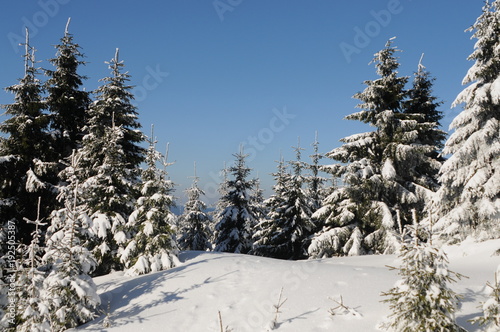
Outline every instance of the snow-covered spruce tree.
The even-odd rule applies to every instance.
[[[422,122],[430,123],[435,125],[426,130],[423,128],[419,131],[417,140],[420,144],[435,147],[429,155],[440,163],[444,160],[439,154],[442,149],[446,138],[446,133],[440,129],[443,115],[439,108],[443,103],[437,99],[433,94],[433,86],[435,79],[426,69],[422,63],[423,55],[414,74],[412,86],[408,91],[407,99],[404,103],[404,112],[410,114],[419,114],[423,116],[420,120]],[[437,174],[435,168],[424,171],[426,176],[432,175],[437,181]]]
[[[152,135],[147,140],[149,144],[145,160],[147,166],[142,172],[140,190],[141,195],[136,202],[135,209],[129,217],[125,228],[130,238],[124,250],[120,252],[120,260],[125,266],[127,275],[138,275],[168,269],[177,265],[177,255],[178,249],[174,237],[173,227],[176,217],[171,209],[174,205],[173,190],[174,184],[168,178],[167,167],[173,163],[167,163],[167,157],[156,150],[156,141]],[[163,169],[159,168],[157,163],[161,163]]]
[[[140,125],[137,120],[137,114],[136,109],[131,103],[133,96],[130,91],[131,87],[126,84],[129,79],[128,73],[122,73],[123,62],[118,60],[118,48],[114,57],[108,64],[112,75],[101,80],[106,83],[96,90],[97,99],[90,105],[87,132],[82,141],[82,148],[77,151],[80,156],[79,178],[83,191],[83,198],[89,209],[93,224],[91,228],[94,236],[89,245],[98,262],[98,266],[94,274],[99,275],[108,273],[113,269],[122,269],[118,256],[118,251],[127,240],[127,235],[124,231],[124,226],[134,207],[134,202],[137,196],[137,187],[140,163],[144,160],[144,149],[139,145],[144,139],[144,135],[138,129]]]
[[[362,231],[361,223],[356,222],[356,214],[362,214],[361,206],[349,198],[349,194],[346,186],[342,186],[337,188],[323,200],[323,206],[312,215],[312,219],[317,223],[321,223],[323,228],[314,235],[308,248],[308,253],[310,258],[318,258],[347,255],[352,256],[365,254],[364,235]],[[347,171],[354,171],[352,178],[355,179],[356,172],[363,172],[363,168],[357,168],[357,163],[352,163]],[[350,173],[346,172],[347,176]]]
[[[251,193],[255,185],[255,180],[248,180],[251,169],[246,166],[245,160],[248,155],[244,154],[242,148],[239,153],[233,155],[236,160],[234,166],[229,167],[228,171],[234,178],[227,181],[227,194],[220,198],[225,206],[224,210],[220,214],[216,216],[216,222],[215,229],[216,233],[214,243],[215,247],[213,251],[239,253],[248,253],[252,248],[252,231],[256,224],[257,220],[251,202]]]
[[[278,165],[278,171],[275,176],[277,182],[274,188],[276,195],[268,200],[270,211],[267,217],[259,226],[259,231],[255,235],[255,239],[254,250],[254,254],[283,259],[300,259],[306,257],[305,251],[306,241],[313,231],[314,225],[311,220],[310,200],[303,185],[304,183],[304,176],[302,175],[303,165],[301,158],[301,147],[295,147],[296,157],[295,161],[290,162],[294,172],[290,174],[286,172],[282,160]]]
[[[273,189],[274,192],[264,203],[269,211],[267,214],[265,219],[260,220],[253,235],[254,242],[253,247],[252,254],[267,257],[279,257],[283,255],[284,249],[274,243],[275,237],[280,233],[279,226],[283,217],[283,208],[285,201],[284,194],[287,188],[288,182],[290,179],[290,174],[287,173],[287,169],[283,157],[280,157],[280,159],[277,163],[277,171],[271,174],[274,176],[275,182]]]
[[[83,128],[87,121],[87,110],[90,104],[89,92],[81,89],[82,84],[86,77],[78,74],[78,69],[80,65],[86,65],[82,59],[83,55],[80,50],[80,46],[73,41],[73,35],[69,33],[69,29],[70,19],[68,19],[64,35],[61,39],[59,44],[55,46],[57,50],[55,57],[49,60],[54,67],[54,70],[45,70],[45,75],[49,77],[45,84],[48,95],[46,99],[46,104],[50,113],[50,123],[53,140],[53,147],[55,151],[54,161],[58,161],[70,156],[72,151],[80,147],[83,136]]]
[[[255,216],[258,222],[260,222],[260,220],[264,219],[268,212],[267,206],[264,203],[265,199],[264,198],[264,192],[262,188],[261,189],[260,180],[258,174],[255,180],[255,184],[250,196],[251,198],[251,204],[255,213]]]
[[[443,251],[429,242],[423,242],[419,240],[420,235],[429,239],[430,235],[420,234],[424,230],[416,223],[412,226],[408,226],[412,231],[411,242],[403,244],[400,256],[402,263],[398,269],[401,278],[392,289],[381,294],[389,298],[384,301],[390,305],[391,313],[380,327],[386,330],[398,332],[417,332],[438,331],[465,332],[467,331],[456,324],[454,315],[460,299],[455,292],[449,288],[450,284],[463,276],[449,270],[447,257]]]
[[[324,227],[313,239],[309,252],[312,256],[333,254],[338,255],[368,253],[392,253],[400,247],[399,238],[404,226],[411,223],[411,210],[417,208],[422,214],[424,200],[434,191],[432,175],[419,172],[425,168],[421,165],[436,165],[429,157],[436,147],[422,144],[418,139],[420,132],[430,130],[435,127],[436,123],[426,122],[422,114],[404,113],[404,103],[407,92],[404,87],[409,77],[398,77],[398,61],[394,55],[397,50],[392,44],[392,38],[383,50],[377,53],[374,60],[379,78],[373,81],[366,81],[367,89],[353,96],[363,102],[357,106],[363,111],[349,115],[345,119],[361,121],[375,127],[375,131],[350,136],[341,140],[344,144],[330,152],[326,156],[342,163],[324,168],[335,176],[343,178],[344,186],[336,190],[325,200],[324,205],[313,217],[323,223]]]
[[[296,160],[289,162],[292,169],[288,183],[288,187],[284,194],[285,202],[284,210],[285,218],[285,223],[282,227],[282,232],[289,244],[289,259],[301,259],[307,257],[307,251],[308,241],[314,230],[315,226],[311,218],[312,212],[311,208],[312,204],[305,187],[305,177],[303,173],[304,168],[304,164],[301,159],[301,151],[304,149],[300,147],[300,139],[297,147],[292,148],[296,151]]]
[[[50,325],[51,331],[62,331],[85,323],[95,318],[100,304],[100,298],[97,293],[97,287],[90,276],[96,267],[97,263],[91,251],[87,249],[91,221],[87,212],[88,208],[80,196],[81,192],[76,176],[72,175],[69,180],[71,190],[67,190],[63,195],[64,208],[54,211],[51,216],[51,225],[48,229],[45,252],[43,262],[47,269],[47,275],[43,284],[45,297],[44,304],[48,307],[50,314]],[[72,162],[73,169],[77,162]]]
[[[494,332],[500,330],[500,283],[499,279],[500,271],[500,265],[495,273],[495,282],[493,285],[487,282],[487,286],[492,289],[488,300],[482,303],[481,307],[483,315],[475,318],[470,321],[474,324],[477,323],[482,326],[484,332]]]
[[[230,189],[229,186],[229,169],[227,166],[226,162],[224,162],[222,170],[220,171],[220,175],[221,181],[217,190],[220,197],[220,198],[216,203],[215,215],[218,215],[223,212],[228,205],[229,203],[223,198],[228,196],[228,194]]]
[[[230,203],[224,199],[228,196],[229,188],[229,170],[227,166],[226,162],[223,162],[223,168],[219,171],[220,182],[218,186],[217,191],[219,195],[219,199],[215,202],[215,209],[209,213],[211,219],[210,228],[212,236],[211,236],[210,241],[212,244],[213,249],[214,247],[217,236],[215,229],[218,222],[218,218]]]
[[[122,127],[112,127],[106,129],[100,145],[104,154],[102,162],[94,168],[95,174],[85,179],[82,185],[84,199],[89,208],[91,220],[91,226],[90,230],[92,235],[89,241],[89,247],[99,263],[94,275],[108,274],[111,270],[118,270],[122,269],[118,254],[123,248],[129,237],[125,230],[125,225],[134,200],[133,190],[135,182],[127,178],[126,167],[123,161],[122,147],[119,142],[123,137]],[[83,149],[79,152],[82,157],[87,150],[86,142],[89,137],[85,135]]]
[[[0,220],[6,223],[10,221],[16,223],[18,239],[27,245],[30,241],[34,227],[23,222],[24,217],[34,221],[36,216],[38,197],[41,196],[45,198],[53,196],[53,187],[46,183],[42,176],[49,166],[43,162],[51,159],[52,150],[48,133],[49,118],[46,112],[46,106],[42,98],[43,87],[38,77],[38,70],[35,59],[35,50],[29,43],[29,34],[26,28],[26,36],[24,60],[24,76],[20,79],[19,83],[6,88],[5,90],[14,94],[14,100],[12,104],[2,105],[8,118],[0,124],[0,131],[8,135],[2,140],[0,162]],[[47,217],[50,212],[48,206],[42,205],[41,219]]]
[[[319,154],[319,148],[318,135],[316,132],[315,136],[315,140],[312,145],[314,153],[310,156],[311,160],[311,164],[305,164],[305,168],[310,171],[310,175],[305,177],[305,181],[308,186],[307,191],[307,195],[311,202],[311,211],[314,212],[321,207],[325,192],[324,185],[326,178],[320,176],[321,166],[318,162],[323,158],[323,154]]]
[[[198,182],[199,178],[196,174],[196,163],[195,166],[195,174],[194,174],[192,186],[185,191],[188,198],[188,200],[185,205],[183,213],[180,217],[181,223],[180,236],[178,242],[181,250],[197,250],[201,251],[210,250],[212,247],[210,240],[212,235],[210,230],[211,218],[206,211],[207,205],[201,200],[201,196],[205,195],[204,191],[198,187]]]
[[[438,221],[435,225],[435,229],[446,241],[460,241],[468,235],[472,235],[479,239],[496,238],[500,237],[500,144],[500,1],[496,0],[484,5],[482,14],[469,30],[474,32],[473,37],[477,39],[474,52],[467,59],[476,61],[463,79],[463,84],[471,83],[457,96],[453,106],[464,104],[462,112],[451,122],[450,129],[454,130],[446,142],[442,153],[451,156],[443,165],[440,171],[440,181],[442,185],[433,204],[432,209],[437,215]]]
[[[441,128],[442,113],[438,108],[443,104],[433,94],[432,88],[434,79],[423,65],[421,59],[416,73],[415,71],[412,87],[408,92],[408,98],[404,104],[404,113],[411,115],[416,115],[416,119],[419,123],[417,136],[413,143],[422,145],[421,153],[408,155],[404,158],[409,161],[413,155],[414,157],[406,175],[407,181],[414,183],[410,186],[419,186],[428,190],[420,191],[422,195],[417,195],[418,203],[416,207],[418,211],[425,211],[425,207],[432,197],[433,193],[439,189],[438,174],[444,160],[441,154],[446,134]]]
[[[44,291],[43,283],[45,279],[45,272],[40,270],[43,251],[41,244],[41,227],[47,225],[39,219],[40,204],[39,202],[36,220],[32,221],[27,219],[25,221],[34,225],[35,229],[32,235],[32,242],[28,245],[20,244],[18,247],[19,257],[16,261],[17,269],[15,273],[15,289],[14,298],[9,299],[15,303],[15,325],[2,323],[5,327],[7,331],[24,331],[28,332],[35,331],[50,331],[50,316],[49,309],[45,303],[46,295]]]

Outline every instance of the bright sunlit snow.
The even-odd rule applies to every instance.
[[[394,255],[346,257],[304,261],[285,261],[246,255],[206,252],[184,252],[180,254],[181,265],[172,269],[137,277],[128,277],[119,272],[95,279],[104,309],[109,305],[109,313],[78,329],[88,331],[184,331],[220,331],[219,310],[224,327],[236,332],[250,332],[269,331],[275,318],[280,291],[283,287],[281,303],[286,300],[279,310],[274,331],[341,331],[345,332],[378,331],[377,326],[389,313],[388,304],[379,302],[384,299],[379,293],[389,290],[399,279],[396,271],[390,271],[387,266],[399,267],[399,259]],[[500,247],[500,240],[490,240],[479,244],[467,239],[462,245],[445,247],[450,263],[449,269],[468,276],[450,287],[462,296],[462,303],[457,315],[457,322],[469,331],[480,331],[480,327],[466,322],[481,314],[481,307],[488,299],[489,289],[485,282],[493,282],[495,272],[500,263],[500,256],[494,254]],[[110,327],[105,328],[102,322],[109,322]]]

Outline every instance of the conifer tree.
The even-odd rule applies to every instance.
[[[81,193],[76,177],[71,175],[70,186],[75,191],[67,191],[64,196],[64,208],[54,211],[51,216],[52,221],[48,231],[49,236],[46,242],[45,254],[43,260],[48,271],[43,284],[45,296],[44,302],[50,311],[50,323],[52,331],[62,331],[85,323],[95,318],[100,304],[100,298],[97,293],[97,287],[90,276],[98,264],[93,255],[87,248],[87,240],[91,221],[87,213],[87,207],[80,197]],[[73,161],[72,166],[77,164]]]
[[[437,247],[428,242],[423,242],[419,240],[422,230],[416,222],[413,227],[409,226],[412,234],[410,243],[405,243],[402,247],[400,257],[402,261],[398,274],[402,277],[390,291],[381,294],[390,298],[383,301],[390,304],[391,314],[381,327],[389,331],[406,332],[449,331],[466,332],[455,321],[454,313],[457,309],[459,298],[449,287],[449,283],[454,282],[462,277],[460,274],[450,271],[447,266],[448,262],[446,255]]]
[[[89,243],[89,247],[99,263],[94,275],[108,274],[112,269],[118,270],[123,267],[119,262],[118,253],[128,239],[127,235],[124,231],[126,220],[134,200],[134,187],[135,181],[130,181],[127,176],[122,147],[120,142],[123,137],[122,127],[106,128],[100,147],[104,155],[102,161],[89,171],[85,166],[82,173],[94,175],[83,178],[82,189],[85,202],[89,208],[89,213],[92,221],[90,230],[92,235]],[[84,147],[79,152],[79,156],[83,160],[90,155],[86,153],[89,147],[94,148],[95,141],[90,142],[91,146],[86,143],[90,136],[84,136]]]
[[[142,127],[138,121],[138,114],[135,106],[131,105],[134,97],[131,91],[133,87],[126,84],[130,79],[128,72],[123,72],[124,62],[119,60],[119,49],[117,49],[114,57],[110,62],[106,62],[111,70],[111,76],[99,80],[105,83],[94,92],[96,95],[96,100],[92,102],[89,110],[90,122],[88,129],[90,133],[98,137],[104,135],[105,129],[114,126],[123,128],[123,138],[120,142],[122,146],[124,157],[124,161],[127,166],[128,178],[135,180],[138,175],[138,165],[144,161],[145,150],[140,145],[144,140],[144,135],[139,129]]]
[[[301,152],[303,149],[299,146],[294,148],[296,153],[296,160],[290,163],[293,169],[293,173],[286,173],[282,161],[278,165],[278,171],[275,176],[277,182],[275,186],[275,196],[269,199],[270,211],[266,220],[262,221],[259,226],[260,230],[255,235],[256,240],[254,246],[254,252],[259,255],[261,254],[265,256],[284,259],[300,259],[305,257],[306,241],[313,231],[314,225],[311,220],[310,200],[303,186],[304,182],[303,169],[303,164],[301,160]]]
[[[308,186],[307,194],[311,201],[311,211],[314,212],[320,208],[324,197],[324,190],[323,185],[326,181],[325,178],[320,176],[321,166],[319,162],[323,157],[323,155],[319,153],[319,148],[318,135],[316,131],[315,140],[312,145],[314,153],[310,156],[311,160],[311,164],[306,164],[306,168],[310,171],[310,175],[306,177],[305,181],[307,182]]]
[[[356,222],[356,214],[361,212],[360,206],[350,199],[347,186],[337,188],[323,200],[323,206],[312,215],[313,220],[317,223],[321,223],[322,228],[314,235],[308,248],[308,253],[310,258],[324,258],[336,256],[355,256],[365,254],[368,249],[364,242],[364,235],[362,231],[362,225]],[[357,163],[352,163],[348,169],[349,172],[354,171],[356,176],[356,171],[362,171],[362,169],[353,169]]]
[[[481,306],[482,312],[482,316],[477,317],[471,320],[472,324],[478,323],[483,327],[485,332],[494,332],[500,330],[500,292],[499,269],[498,267],[495,273],[495,281],[493,285],[488,282],[487,285],[491,290],[490,296],[487,301],[483,302]]]
[[[57,50],[55,58],[49,60],[55,68],[54,70],[45,70],[45,74],[49,77],[45,84],[48,95],[46,101],[50,114],[50,122],[55,153],[54,158],[56,162],[70,156],[73,150],[77,149],[81,146],[83,135],[84,126],[87,121],[87,110],[90,104],[89,92],[81,89],[82,84],[86,77],[78,74],[78,68],[86,63],[82,60],[83,56],[80,49],[80,46],[73,41],[73,35],[69,33],[69,29],[70,19],[68,19],[64,35],[61,39],[59,44],[55,46]]]
[[[180,231],[179,246],[181,250],[196,250],[203,251],[211,249],[212,246],[210,242],[211,234],[210,226],[211,222],[211,218],[206,211],[207,205],[199,198],[205,194],[198,186],[198,182],[199,178],[196,174],[196,163],[192,186],[186,190],[188,200],[184,207],[184,211],[180,218],[182,227]]]
[[[323,158],[323,155],[318,152],[319,150],[318,133],[316,132],[313,145],[312,143],[314,153],[310,156],[312,164],[306,166],[311,171],[311,175],[307,179],[309,186],[309,195],[311,198],[311,209],[313,212],[321,207],[321,202],[323,199],[323,185],[326,181],[326,179],[320,176],[319,173],[321,170],[321,165],[319,165],[319,161]]]
[[[229,190],[229,169],[226,164],[226,162],[224,162],[222,170],[220,171],[220,175],[221,181],[218,187],[218,193],[220,198],[216,203],[216,207],[214,212],[214,216],[216,216],[223,212],[229,203],[223,198],[227,197]]]
[[[24,60],[24,76],[20,79],[19,83],[6,88],[5,90],[14,94],[14,100],[12,104],[2,105],[8,118],[0,125],[0,131],[8,135],[5,139],[2,139],[0,165],[0,220],[6,222],[13,221],[16,225],[18,238],[25,243],[29,243],[33,227],[23,222],[23,218],[35,220],[37,208],[38,196],[46,197],[52,196],[56,189],[45,181],[44,177],[51,165],[43,163],[51,159],[52,150],[48,133],[49,118],[42,97],[44,90],[38,77],[38,70],[35,59],[35,50],[29,43],[29,34],[26,28],[26,36]],[[41,219],[47,217],[49,212],[43,204],[41,214]]]
[[[290,176],[287,172],[286,166],[282,156],[277,163],[277,171],[271,174],[274,176],[275,182],[273,189],[274,193],[264,202],[269,211],[265,219],[260,220],[260,221],[253,236],[254,241],[252,253],[256,255],[268,257],[279,257],[288,253],[282,253],[287,249],[282,249],[275,241],[276,237],[279,233],[279,225],[284,223],[280,221],[283,217],[283,208],[285,201],[284,194],[286,190]]]
[[[442,104],[432,93],[433,81],[435,80],[426,69],[422,63],[423,54],[416,73],[415,71],[412,87],[408,92],[408,98],[404,103],[404,113],[415,116],[415,119],[418,123],[418,131],[413,143],[421,145],[420,153],[415,153],[415,149],[410,149],[408,154],[404,155],[403,166],[408,168],[406,174],[402,174],[404,180],[411,184],[409,188],[411,190],[416,187],[425,188],[416,195],[417,201],[414,207],[425,217],[424,213],[426,204],[432,199],[433,193],[439,189],[438,176],[439,170],[444,160],[441,154],[443,143],[446,137],[446,133],[440,129],[440,122],[442,118],[442,112],[438,109]]]
[[[248,180],[251,169],[246,166],[245,160],[248,155],[244,154],[242,150],[233,156],[236,158],[234,165],[227,170],[232,174],[233,179],[227,181],[227,194],[219,199],[225,207],[223,211],[217,216],[215,229],[216,233],[215,238],[215,251],[223,252],[242,253],[247,254],[252,248],[252,229],[256,226],[257,220],[251,202],[251,193],[255,185],[255,180]]]
[[[431,156],[442,163],[443,159],[439,155],[444,145],[444,141],[446,137],[446,133],[440,129],[443,115],[439,108],[443,103],[436,98],[433,94],[433,84],[435,80],[426,69],[422,63],[423,55],[414,74],[412,86],[408,91],[408,97],[404,104],[404,112],[410,114],[418,114],[422,115],[421,121],[434,124],[435,125],[427,130],[419,130],[417,141],[421,144],[435,147],[434,151],[431,152]],[[438,176],[434,173],[429,173],[436,177]],[[435,169],[429,172],[435,172]]]
[[[35,229],[32,235],[32,242],[28,245],[20,244],[18,248],[20,255],[20,259],[16,259],[17,270],[15,274],[15,286],[14,301],[16,305],[16,311],[15,326],[8,325],[7,331],[24,331],[28,332],[35,331],[50,331],[50,314],[49,309],[45,302],[46,296],[43,286],[45,278],[45,273],[40,270],[43,250],[41,246],[41,240],[42,232],[41,227],[47,225],[40,218],[40,198],[39,200],[36,220],[32,221],[27,219],[25,221],[34,225]]]
[[[329,252],[337,254],[376,253],[392,253],[400,247],[399,238],[404,226],[411,223],[411,210],[419,207],[419,214],[423,209],[422,198],[430,196],[434,188],[426,182],[433,184],[432,175],[416,172],[423,169],[423,165],[435,165],[430,156],[435,147],[421,144],[418,139],[420,132],[435,129],[436,123],[426,122],[423,114],[411,113],[403,113],[407,92],[404,87],[409,77],[397,77],[399,65],[395,53],[399,50],[392,46],[392,38],[383,50],[377,53],[374,60],[380,78],[373,81],[366,81],[366,90],[353,96],[363,102],[357,106],[363,111],[349,115],[345,119],[361,121],[375,127],[375,131],[350,136],[342,139],[343,144],[326,155],[331,158],[342,163],[324,168],[335,176],[344,178],[345,187],[337,190],[326,199],[323,205],[330,205],[319,210],[314,217],[322,221],[325,226],[317,235],[309,252]],[[323,250],[319,247],[331,245],[335,248]]]
[[[264,203],[264,192],[260,185],[260,181],[257,173],[257,177],[255,179],[255,184],[252,192],[251,193],[251,204],[255,213],[256,220],[259,222],[261,220],[267,215],[267,208],[265,204]]]
[[[174,184],[168,178],[167,167],[172,164],[167,162],[167,157],[156,150],[156,141],[152,135],[147,140],[149,144],[145,160],[147,166],[142,172],[140,191],[141,195],[135,205],[135,209],[128,219],[125,230],[131,236],[125,248],[120,254],[120,260],[125,266],[127,275],[138,275],[168,269],[177,265],[177,245],[174,239],[174,232],[172,228],[176,218],[171,209],[174,205],[173,190]],[[158,169],[158,161],[164,168]]]
[[[101,80],[106,83],[96,90],[97,99],[90,105],[87,132],[82,141],[82,148],[78,150],[80,165],[78,172],[79,180],[82,185],[83,195],[92,219],[93,240],[88,243],[98,262],[98,267],[94,273],[97,275],[109,273],[112,269],[122,269],[118,256],[118,252],[128,240],[127,234],[124,230],[126,221],[134,208],[134,202],[137,196],[137,187],[139,172],[139,166],[144,158],[144,149],[139,145],[143,140],[143,134],[137,129],[141,126],[137,121],[137,113],[135,108],[131,103],[133,96],[130,91],[131,86],[126,85],[129,75],[122,72],[123,62],[118,60],[118,48],[114,57],[108,64],[112,75]]]
[[[218,186],[217,191],[219,195],[219,199],[215,202],[215,209],[210,213],[211,221],[210,228],[212,235],[210,241],[214,247],[217,234],[215,228],[218,222],[218,218],[230,203],[225,198],[227,197],[229,190],[229,170],[225,161],[223,167],[219,173],[219,176],[221,180]]]
[[[464,104],[462,112],[455,117],[450,126],[453,131],[445,144],[443,154],[452,156],[442,165],[440,172],[440,181],[442,185],[432,207],[438,218],[435,228],[448,241],[459,241],[471,234],[480,239],[489,238],[497,238],[500,234],[500,167],[500,92],[500,1],[496,0],[484,4],[482,14],[468,31],[473,31],[473,38],[477,39],[474,51],[467,59],[475,61],[463,80],[463,84],[469,84],[457,97],[453,104],[455,107]]]

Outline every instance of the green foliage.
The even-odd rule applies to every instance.
[[[405,225],[411,224],[412,210],[417,209],[422,216],[426,202],[437,188],[437,174],[441,164],[437,157],[443,134],[437,127],[440,114],[437,110],[439,104],[431,94],[432,81],[421,65],[414,81],[413,88],[409,90],[404,90],[409,77],[397,77],[399,64],[395,55],[398,49],[391,45],[394,41],[390,39],[383,50],[377,53],[373,61],[380,77],[375,80],[364,82],[367,86],[364,91],[355,95],[361,102],[357,107],[363,110],[347,116],[346,119],[359,121],[372,125],[375,131],[357,134],[342,139],[343,145],[325,155],[341,163],[324,169],[334,176],[341,178],[345,186],[334,191],[324,202],[323,208],[319,209],[313,217],[322,223],[324,227],[316,236],[309,251],[314,255],[321,253],[349,254],[370,253],[388,253],[396,251],[400,245],[398,239]],[[334,243],[335,249],[323,248]],[[425,102],[425,107],[418,103]],[[338,226],[343,229],[335,231]],[[360,236],[364,239],[359,241]]]
[[[0,162],[3,172],[0,173],[0,200],[7,202],[0,207],[0,221],[12,221],[16,223],[18,237],[26,244],[30,242],[32,227],[23,222],[24,217],[35,220],[39,196],[48,197],[53,196],[52,187],[46,184],[44,174],[36,173],[36,167],[35,163],[49,160],[53,153],[50,138],[47,132],[49,119],[42,97],[44,89],[38,77],[39,71],[36,65],[34,48],[30,46],[28,30],[26,30],[26,36],[24,60],[25,64],[24,76],[20,79],[19,83],[6,88],[7,92],[14,94],[14,103],[2,105],[8,118],[0,124],[0,131],[8,135],[2,142],[0,153],[2,157]],[[44,205],[41,214],[41,218],[47,217],[50,212]]]
[[[389,331],[406,332],[449,331],[465,332],[465,330],[456,324],[454,317],[460,298],[447,286],[464,276],[447,269],[448,261],[446,255],[433,244],[419,241],[421,230],[416,223],[411,229],[412,233],[412,241],[403,245],[400,253],[401,265],[397,270],[401,278],[392,289],[381,294],[389,298],[383,301],[390,304],[391,313],[387,320],[380,326]]]
[[[206,212],[207,205],[199,198],[205,193],[197,185],[199,179],[195,174],[192,186],[186,190],[188,200],[185,205],[183,214],[179,217],[181,228],[180,233],[181,235],[178,241],[180,249],[185,250],[195,250],[204,251],[211,248],[211,244],[209,240],[211,235],[211,231],[209,227],[211,220],[210,216]]]
[[[87,122],[87,110],[90,104],[89,92],[80,89],[86,77],[78,74],[78,67],[86,63],[80,59],[84,56],[80,50],[80,46],[73,41],[73,36],[68,32],[68,28],[70,21],[68,19],[68,24],[64,35],[61,39],[59,44],[55,46],[57,50],[56,57],[49,60],[55,68],[54,70],[45,70],[45,74],[49,77],[45,84],[48,95],[46,101],[50,114],[50,126],[51,128],[55,153],[54,161],[58,161],[70,156],[73,150],[80,147],[84,132],[84,127]]]
[[[225,208],[219,214],[216,219],[217,223],[215,227],[215,251],[239,253],[248,253],[252,248],[252,231],[257,222],[256,215],[252,202],[251,193],[255,186],[255,180],[248,180],[251,169],[246,166],[245,161],[247,156],[241,151],[234,155],[236,164],[227,170],[233,175],[233,179],[227,181],[227,184],[223,185],[227,191],[225,195],[219,199],[219,204]]]
[[[278,171],[274,174],[276,181],[274,188],[275,193],[266,203],[269,209],[269,213],[265,219],[261,221],[254,236],[255,241],[254,246],[253,253],[259,255],[276,258],[285,259],[300,259],[305,257],[306,242],[311,234],[315,226],[311,220],[311,199],[307,195],[306,191],[303,187],[304,181],[304,177],[302,174],[303,165],[301,161],[301,148],[296,146],[295,150],[297,156],[296,160],[290,163],[293,169],[293,174],[289,174],[286,170],[283,160],[278,163]]]
[[[443,154],[452,155],[442,166],[439,180],[442,185],[430,207],[438,219],[434,228],[445,241],[453,242],[460,241],[471,235],[479,239],[499,238],[500,234],[499,219],[500,207],[500,191],[498,171],[500,167],[499,149],[500,131],[500,99],[498,87],[500,67],[500,1],[486,2],[481,15],[469,30],[474,32],[472,37],[477,39],[473,52],[468,59],[475,61],[462,82],[467,85],[453,103],[454,108],[463,103],[463,110],[455,117],[450,126],[453,131],[445,144]]]
[[[472,323],[479,323],[479,325],[483,326],[486,332],[492,332],[500,330],[500,284],[498,278],[498,270],[495,274],[495,282],[493,285],[488,282],[487,285],[491,290],[490,296],[488,300],[482,303],[480,308],[484,314],[471,320]]]
[[[124,265],[129,275],[136,275],[170,268],[176,265],[177,245],[173,238],[173,231],[172,226],[175,221],[175,217],[170,208],[174,205],[172,193],[174,184],[168,178],[166,167],[170,165],[164,156],[155,149],[156,141],[152,138],[148,138],[149,146],[147,151],[145,161],[148,167],[142,171],[142,181],[140,189],[141,197],[136,201],[135,209],[130,216],[124,230],[129,234],[130,238],[120,255],[120,260]],[[158,169],[157,162],[161,162],[163,169]]]

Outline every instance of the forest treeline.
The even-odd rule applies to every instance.
[[[195,173],[191,187],[186,190],[187,201],[181,215],[174,215],[174,183],[169,179],[167,157],[157,150],[153,130],[148,137],[142,130],[127,73],[117,51],[107,64],[110,71],[95,91],[86,91],[83,84],[87,78],[79,74],[79,67],[85,64],[82,51],[67,27],[47,70],[39,68],[26,30],[23,78],[5,89],[13,95],[13,103],[2,106],[8,118],[0,124],[4,136],[0,138],[0,264],[2,289],[0,299],[4,326],[20,326],[27,331],[36,326],[41,330],[59,330],[79,325],[93,318],[101,303],[91,278],[118,270],[134,275],[176,267],[178,250],[209,250],[257,255],[282,259],[322,258],[336,256],[412,252],[407,246],[433,240],[437,243],[458,243],[468,236],[483,240],[500,237],[500,201],[500,1],[485,4],[482,14],[470,29],[478,42],[469,58],[474,63],[462,82],[467,85],[453,104],[464,108],[452,122],[450,136],[441,129],[441,101],[433,93],[434,79],[421,60],[412,76],[400,76],[395,39],[390,39],[373,58],[377,79],[364,81],[365,89],[353,96],[359,101],[356,111],[345,119],[369,124],[373,130],[343,138],[341,146],[321,155],[318,140],[313,141],[314,152],[306,162],[300,144],[294,147],[296,159],[277,161],[272,195],[265,199],[257,179],[251,177],[244,150],[234,154],[234,163],[224,170],[216,210],[209,213]],[[325,158],[332,161],[327,165],[319,164]]]

